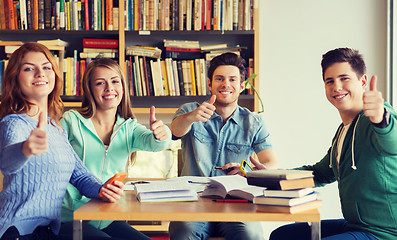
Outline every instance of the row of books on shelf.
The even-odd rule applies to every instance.
[[[164,40],[165,51],[164,60],[160,59],[162,51],[155,47],[131,46],[126,49],[127,59],[124,64],[126,70],[125,74],[128,82],[131,96],[186,96],[209,95],[207,80],[207,66],[212,57],[223,53],[227,51],[235,53],[239,55],[241,49],[228,49],[226,44],[222,44],[209,46],[200,47],[198,41]],[[92,59],[100,57],[114,58],[118,57],[118,39],[95,39],[83,38],[83,51],[79,53],[74,49],[73,56],[64,58],[65,47],[69,44],[59,39],[38,41],[48,47],[58,59],[59,65],[64,77],[64,95],[82,95],[81,82],[82,76],[87,65]],[[8,56],[23,44],[21,41],[0,41],[0,46],[4,46],[5,54]],[[253,59],[249,59],[248,76],[253,73]],[[250,94],[253,92],[249,89],[243,92],[243,94]],[[178,54],[171,59],[170,55]],[[202,58],[204,55],[206,59]]]
[[[130,56],[126,62],[127,76],[130,86],[130,94],[133,96],[183,96],[206,95],[210,92],[207,87],[206,61],[204,59],[184,60],[177,61],[170,58],[167,58],[163,60],[157,59],[151,59],[144,57]]]
[[[33,29],[36,30],[42,29],[85,30],[118,30],[118,0],[30,0],[0,0],[0,29],[21,30]]]
[[[125,12],[124,10],[125,30],[148,30],[155,31],[184,30],[188,31],[193,30],[253,30],[253,0],[126,0],[124,3]],[[97,30],[118,30],[119,12],[119,0],[0,0],[0,29],[22,30],[33,29]]]
[[[253,0],[146,0],[125,0],[126,20],[125,30],[147,30],[154,31],[158,30],[165,31],[173,30],[182,31],[188,31],[193,30],[197,31],[204,30],[253,30]]]
[[[142,202],[159,202],[182,201],[194,201],[198,200],[197,193],[202,197],[215,199],[215,201],[230,202],[252,202],[258,211],[288,213],[296,213],[313,209],[317,209],[321,207],[322,202],[319,198],[318,194],[313,189],[314,185],[313,176],[311,171],[295,170],[273,170],[267,169],[265,170],[254,171],[257,173],[246,178],[238,175],[229,175],[210,177],[182,177],[161,181],[154,181],[147,184],[135,184],[134,190],[135,190],[138,200]],[[276,187],[273,183],[269,185],[267,182],[292,181],[298,179],[310,179],[311,181],[297,183],[293,186],[285,187],[281,184]],[[249,178],[256,178],[261,179],[261,184],[257,185],[253,185],[249,184]]]

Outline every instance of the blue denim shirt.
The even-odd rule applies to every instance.
[[[207,122],[194,122],[187,134],[181,137],[183,165],[181,175],[186,176],[214,176],[223,175],[220,171],[213,169],[217,166],[222,166],[228,163],[233,162],[241,163],[242,159],[249,162],[249,157],[253,154],[272,147],[269,136],[269,133],[262,118],[259,114],[251,112],[248,109],[237,106],[235,111],[224,125],[222,118],[215,112]],[[201,105],[197,102],[184,104],[180,107],[175,114],[174,119],[180,115],[191,112]],[[179,139],[173,136],[173,140]]]

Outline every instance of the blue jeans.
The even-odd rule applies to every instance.
[[[83,222],[83,240],[107,240],[111,239],[116,240],[128,240],[132,239],[137,240],[150,240],[150,238],[145,235],[132,227],[126,222],[122,221],[113,221],[109,226],[101,230],[91,225],[87,222]],[[72,240],[73,234],[73,222],[69,222],[67,223],[62,223],[59,235],[59,240]]]
[[[359,231],[351,231],[346,229],[346,220],[342,219],[336,220],[325,220],[321,221],[321,234],[322,240],[378,240],[373,236],[367,232]],[[311,240],[311,230],[310,226],[306,223],[296,223],[282,226],[273,231],[270,236],[270,240],[287,240],[291,239],[298,240]]]
[[[17,239],[22,240],[55,240],[56,236],[48,226],[40,226],[35,229],[31,234],[21,236],[18,231],[14,226],[11,227],[7,229],[7,230],[0,239],[1,240],[13,240]]]
[[[261,240],[264,238],[262,228],[260,222],[171,222],[169,228],[170,240],[197,240],[206,239],[209,237],[224,237],[228,240]]]

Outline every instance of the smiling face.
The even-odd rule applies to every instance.
[[[52,66],[50,62],[42,52],[29,52],[24,55],[22,61],[21,68],[18,77],[18,81],[22,92],[27,98],[30,102],[34,103],[38,103],[44,100],[47,100],[49,94],[53,91],[55,83],[55,73]]]
[[[352,69],[349,63],[345,62],[337,63],[333,64],[327,68],[324,74],[324,80],[326,96],[329,102],[335,106],[338,110],[343,120],[344,117],[353,118],[362,110],[363,106],[363,96],[367,82],[367,78],[365,74],[359,79],[356,74]]]
[[[98,67],[93,71],[92,76],[90,81],[90,85],[94,99],[96,103],[97,110],[117,109],[117,108],[121,101],[123,96],[123,88],[121,79],[119,75],[114,71],[108,68],[104,67]]]
[[[238,98],[240,94],[243,90],[245,85],[241,82],[240,73],[239,69],[235,66],[231,65],[221,65],[215,69],[212,79],[213,82],[209,81],[209,88],[212,94],[212,95],[216,95],[216,105],[220,106],[224,106],[237,105]]]

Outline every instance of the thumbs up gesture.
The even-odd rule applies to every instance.
[[[168,137],[168,133],[167,128],[161,120],[157,120],[155,116],[155,107],[153,106],[151,106],[150,111],[150,130],[152,130],[154,135],[157,140],[162,141],[166,140]]]
[[[48,147],[47,137],[47,133],[45,130],[45,126],[47,122],[47,114],[43,112],[40,112],[39,117],[37,128],[34,129],[31,133],[28,139],[23,143],[22,148],[22,153],[27,157],[31,156],[32,155],[37,155],[46,152]]]
[[[216,100],[216,95],[212,95],[209,101],[208,102],[204,102],[196,109],[190,113],[192,120],[191,122],[198,122],[200,121],[205,122],[208,120],[209,120],[216,108],[214,105],[214,104]]]
[[[383,120],[384,108],[384,99],[381,92],[377,90],[377,77],[373,75],[370,82],[370,86],[369,91],[366,91],[363,96],[363,107],[365,115],[369,118],[372,123],[379,123]]]

